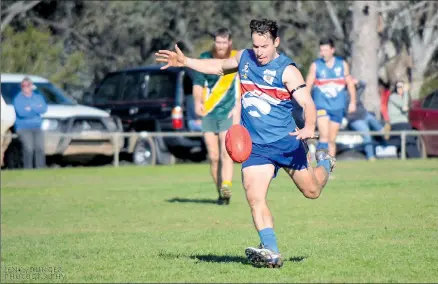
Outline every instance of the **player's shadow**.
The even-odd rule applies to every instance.
[[[164,252],[162,252],[158,255],[163,258],[170,259],[188,258],[198,261],[196,262],[219,263],[239,263],[243,264],[248,265],[250,264],[247,258],[242,256],[230,255],[226,255],[204,254],[199,254],[187,255],[175,254]],[[309,256],[297,256],[295,257],[291,257],[284,260],[297,263],[304,261]]]
[[[176,254],[165,252],[160,252],[159,255],[161,258],[170,259],[191,258],[190,259],[196,260],[199,262],[203,262],[224,263],[242,263],[244,264],[249,263],[247,259],[246,258],[241,256],[225,255],[203,254],[196,254],[188,255]]]
[[[209,255],[194,255],[190,256],[191,259],[195,259],[202,262],[227,263],[233,262],[236,263],[249,264],[249,262],[247,258],[239,256],[220,255],[207,254]],[[308,257],[306,256],[299,256],[295,257],[291,257],[285,260],[288,261],[298,263],[298,262],[302,262]]]
[[[240,256],[222,255],[217,255],[210,254],[206,255],[194,255],[188,256],[192,259],[202,262],[225,263],[230,263],[230,262],[234,263],[249,264],[248,260],[244,257]]]
[[[211,199],[200,199],[182,198],[171,198],[173,199],[168,199],[167,202],[174,203],[197,203],[212,204],[216,204],[217,202],[217,200]]]

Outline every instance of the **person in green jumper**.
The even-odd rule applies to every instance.
[[[219,195],[217,202],[220,205],[228,205],[230,201],[233,171],[233,162],[229,156],[225,148],[225,138],[227,130],[234,124],[240,123],[240,116],[234,114],[236,100],[240,99],[240,92],[237,72],[226,74],[221,76],[215,75],[210,75],[197,72],[193,82],[193,93],[195,101],[195,112],[202,117],[202,130],[210,162],[210,170]],[[232,49],[232,34],[230,30],[226,28],[219,28],[213,35],[214,42],[211,51],[207,51],[201,54],[200,58],[220,59],[229,58],[235,55],[237,51]]]

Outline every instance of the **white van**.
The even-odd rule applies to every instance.
[[[47,79],[39,76],[23,74],[9,74],[1,73],[1,94],[9,108],[13,108],[13,98],[21,91],[20,83],[26,76],[32,80],[34,87],[34,91],[43,95],[48,105],[48,110],[43,116],[42,130],[45,132],[45,151],[48,161],[55,160],[70,161],[84,164],[101,155],[109,157],[113,155],[114,151],[112,139],[106,135],[110,132],[123,132],[121,122],[119,118],[112,116],[107,112],[99,109],[78,104],[73,100],[66,96],[63,91],[58,88]],[[21,157],[21,146],[18,141],[18,139],[14,139],[5,154],[5,166],[8,168],[18,168],[22,166]],[[70,138],[62,136],[58,134],[78,134],[79,137]],[[123,138],[121,138],[118,145],[123,146]]]

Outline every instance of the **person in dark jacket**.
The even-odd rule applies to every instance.
[[[366,83],[364,81],[353,78],[353,82],[356,87],[356,111],[348,114],[347,117],[349,125],[352,130],[361,132],[362,134],[366,156],[368,160],[373,161],[375,160],[374,148],[372,144],[372,138],[370,134],[369,135],[370,130],[379,131],[383,131],[383,125],[378,121],[374,115],[367,111],[363,104],[362,99],[362,95],[366,87]]]
[[[47,104],[43,96],[33,91],[33,82],[27,77],[21,81],[21,90],[14,98],[13,103],[16,114],[15,129],[21,143],[23,152],[23,164],[24,168],[43,168],[46,164],[44,146],[44,137],[41,129],[42,121],[42,114],[47,111]]]

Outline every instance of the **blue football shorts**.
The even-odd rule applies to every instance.
[[[274,142],[266,144],[260,144],[252,143],[252,151],[250,157],[246,161],[242,163],[242,170],[247,167],[252,166],[270,164],[274,165],[275,169],[273,178],[275,178],[280,168],[285,168],[297,170],[307,169],[308,165],[306,146],[303,141],[297,140],[295,136],[288,135],[283,138]]]

